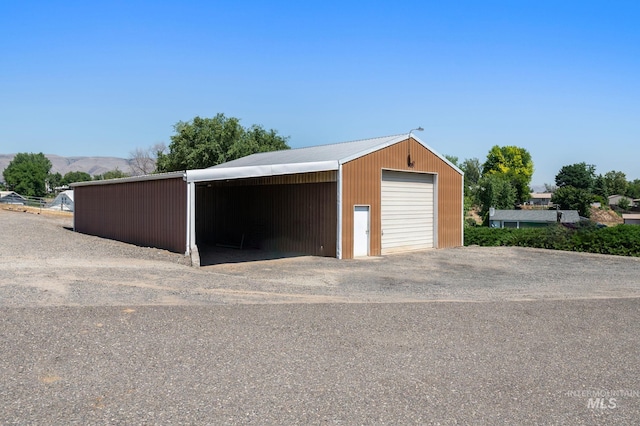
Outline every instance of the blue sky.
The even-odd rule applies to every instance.
[[[223,114],[240,118],[245,127],[256,123],[290,137],[289,145],[299,147],[403,133],[421,125],[425,130],[417,135],[441,154],[484,160],[492,145],[518,145],[531,152],[536,168],[532,184],[552,183],[561,166],[584,161],[596,165],[598,174],[620,169],[631,179],[640,178],[640,1],[618,1],[388,1],[234,1],[0,1],[0,153],[41,152],[68,156],[82,155],[128,157],[132,150],[162,142],[169,144],[175,122]]]

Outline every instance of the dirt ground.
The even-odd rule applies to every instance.
[[[220,250],[202,254],[212,260],[211,266],[192,268],[186,256],[152,248],[141,247],[72,232],[72,217],[0,210],[0,224],[3,234],[0,249],[0,306],[149,305],[173,305],[255,303],[382,303],[446,301],[549,300],[640,297],[640,259],[521,248],[505,248],[467,247],[409,253],[355,260],[341,260],[311,256],[271,258],[258,251]]]
[[[620,224],[624,222],[621,216],[615,213],[613,210],[607,209],[591,208],[591,215],[590,219],[596,222],[604,224],[608,226],[614,226]]]

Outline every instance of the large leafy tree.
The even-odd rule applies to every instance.
[[[627,193],[628,183],[625,173],[618,171],[613,170],[605,173],[604,178],[607,187],[609,191],[610,195],[623,195]]]
[[[492,175],[501,176],[507,180],[516,191],[516,202],[522,203],[528,200],[530,195],[530,183],[534,171],[534,167],[531,155],[526,149],[515,146],[507,146],[501,147],[497,146],[492,147],[483,166],[483,176]]]
[[[558,187],[571,186],[575,188],[582,189],[588,192],[592,191],[594,186],[596,177],[595,174],[595,166],[583,162],[574,164],[563,166],[556,176],[555,180]]]
[[[506,176],[495,174],[488,174],[481,178],[478,184],[478,197],[481,207],[480,215],[486,223],[490,207],[500,209],[513,209],[516,202],[516,190]]]
[[[593,195],[591,193],[584,189],[571,186],[562,186],[557,189],[552,196],[551,201],[555,204],[559,205],[561,209],[577,210],[582,217],[590,217],[590,205],[593,199]]]
[[[254,153],[288,149],[287,138],[279,135],[275,130],[265,130],[260,126],[254,125],[246,129],[240,125],[239,119],[232,117],[227,118],[224,114],[218,114],[212,118],[195,117],[192,121],[186,122],[179,121],[174,127],[175,133],[171,138],[168,153],[158,152],[156,168],[157,172],[164,172],[205,168],[242,157]]]
[[[51,162],[47,159],[43,153],[33,154],[35,153],[18,153],[9,164],[3,172],[4,179],[8,188],[24,196],[28,196],[41,197],[46,195],[46,180],[52,167]]]

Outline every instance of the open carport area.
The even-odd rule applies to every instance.
[[[523,249],[466,247],[343,261],[331,258],[309,256],[245,262],[238,251],[228,252],[234,262],[193,269],[182,255],[71,232],[71,219],[0,210],[3,237],[0,247],[0,422],[24,424],[122,423],[255,424],[422,424],[426,423],[531,424],[635,424],[640,416],[640,337],[636,330],[640,317],[640,259]]]

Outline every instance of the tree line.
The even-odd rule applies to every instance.
[[[189,121],[180,121],[175,124],[170,145],[157,144],[147,148],[138,148],[130,153],[129,164],[134,175],[138,175],[206,168],[255,153],[288,149],[288,137],[282,137],[275,129],[266,130],[261,125],[242,126],[239,119],[220,113],[211,118],[196,117]],[[465,212],[476,207],[485,221],[490,208],[510,209],[529,200],[531,179],[534,171],[534,164],[530,153],[522,147],[496,145],[490,149],[483,164],[478,158],[467,159],[460,163],[457,157],[447,156],[448,160],[464,172],[464,198]],[[595,175],[595,166],[584,163],[563,166],[556,176],[555,185],[544,184],[549,192],[554,192],[552,201],[564,209],[575,209],[588,218],[590,204],[595,201],[607,204],[606,196],[616,194],[625,195],[631,198],[640,198],[640,179],[628,182],[623,172],[611,171],[601,175]],[[77,182],[126,177],[130,175],[117,169],[95,176],[78,171],[65,174],[51,173],[51,162],[41,153],[18,153],[4,171],[5,189],[16,191],[22,195],[42,197],[58,188]]]
[[[447,156],[445,157],[464,172],[464,196],[465,212],[476,207],[484,222],[488,221],[488,214],[491,207],[498,209],[512,209],[528,201],[532,191],[529,187],[534,168],[531,156],[526,149],[515,146],[493,146],[482,164],[478,158],[467,159],[460,163],[457,157]],[[623,172],[613,170],[603,174],[595,174],[596,166],[582,162],[563,166],[555,177],[555,185],[545,184],[546,191],[553,193],[551,201],[562,209],[577,210],[582,217],[590,217],[591,203],[598,202],[603,206],[608,206],[608,195],[620,195],[633,199],[640,199],[640,179],[629,181]],[[630,201],[624,197],[617,205],[624,210],[630,208]]]
[[[632,181],[627,180],[625,173],[613,170],[606,173],[595,175],[596,166],[582,162],[574,164],[563,166],[555,178],[555,187],[546,184],[547,190],[553,190],[552,202],[564,209],[570,209],[577,210],[583,217],[590,217],[590,205],[595,202],[599,202],[604,206],[608,206],[608,197],[612,195],[621,195],[629,198],[622,198],[617,204],[623,211],[630,207],[630,199],[640,199],[640,178]]]
[[[491,148],[484,163],[477,158],[466,159],[462,163],[458,163],[458,157],[446,156],[450,161],[464,172],[464,202],[465,212],[478,207],[480,216],[486,221],[491,207],[499,209],[513,209],[516,205],[526,203],[530,197],[530,184],[534,169],[534,164],[530,153],[524,148],[513,146],[501,146],[496,145]]]
[[[288,149],[287,138],[280,135],[274,129],[266,130],[261,125],[242,126],[239,119],[219,113],[214,118],[202,118],[197,116],[191,121],[180,121],[174,125],[175,134],[171,136],[171,143],[167,149],[162,143],[146,148],[138,148],[130,153],[129,164],[134,175],[139,175],[204,168],[260,152]],[[68,172],[63,176],[59,173],[51,173],[52,164],[43,153],[18,153],[3,172],[4,182],[0,187],[14,191],[24,196],[43,197],[59,188],[65,187],[73,183],[88,181],[127,177],[131,175],[117,169],[93,176],[85,172],[76,171]]]

